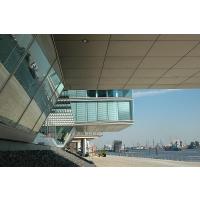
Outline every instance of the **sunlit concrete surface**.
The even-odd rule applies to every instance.
[[[200,167],[200,162],[190,162],[178,161],[166,160],[156,159],[132,157],[114,156],[100,157],[95,156],[90,158],[90,160],[92,160],[97,167]]]

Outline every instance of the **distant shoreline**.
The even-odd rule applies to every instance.
[[[120,156],[132,157],[157,159],[166,160],[182,161],[189,162],[200,162],[200,150],[198,149],[184,149],[186,150],[178,151],[171,151],[159,150],[156,152],[157,151],[142,150],[138,150],[127,152],[107,152],[107,155]]]

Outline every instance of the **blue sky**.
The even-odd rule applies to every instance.
[[[103,137],[94,140],[90,143],[96,144],[99,148],[105,144],[112,144],[113,140],[117,139],[122,140],[125,145],[129,146],[136,145],[137,143],[145,145],[147,143],[152,144],[154,139],[155,143],[162,141],[162,143],[167,144],[172,140],[176,139],[180,139],[185,142],[189,142],[192,140],[200,140],[200,89],[182,89],[178,90],[134,90],[134,119],[135,123],[128,128],[116,133],[104,133]]]

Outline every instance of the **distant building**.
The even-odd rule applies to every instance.
[[[115,152],[120,152],[120,151],[122,148],[122,141],[116,140],[115,140],[113,145],[114,151]]]

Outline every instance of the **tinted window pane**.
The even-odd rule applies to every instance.
[[[97,93],[98,93],[98,97],[107,97],[107,91],[105,90],[98,90]]]
[[[87,92],[87,96],[90,97],[96,97],[96,90],[88,90]]]
[[[17,67],[17,63],[24,54],[27,46],[31,41],[32,40],[32,36],[30,35],[20,35],[20,36],[16,38],[12,35],[0,35],[0,89],[1,89],[8,78],[11,72]],[[22,44],[21,40],[24,39],[24,41]]]
[[[17,44],[17,42],[15,41],[13,36],[11,35],[0,35],[0,62],[3,64],[6,60],[10,54]]]
[[[6,60],[4,61],[4,65],[9,72],[11,73],[17,66],[18,61],[22,58],[21,57],[25,55],[26,53],[27,48],[29,44],[30,44],[33,39],[32,35],[16,35],[12,37],[13,42],[14,40],[15,46],[11,52],[10,53]]]
[[[121,97],[132,97],[132,90],[118,90],[118,96]]]
[[[20,83],[24,88],[30,97],[32,97],[34,96],[36,91],[40,85],[42,81],[46,75],[51,65],[50,65],[48,61],[44,55],[42,51],[36,42],[35,41],[30,49],[29,53],[28,53],[15,74],[15,76]]]
[[[115,90],[108,90],[108,97],[117,97],[117,91]]]

